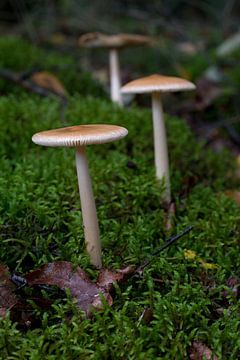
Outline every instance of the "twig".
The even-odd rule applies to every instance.
[[[165,249],[172,245],[174,243],[188,233],[193,229],[193,226],[190,226],[187,228],[181,233],[173,236],[168,239],[165,244],[154,252],[152,254],[150,259],[148,260],[147,260],[135,270],[135,273],[141,274],[144,269],[153,261],[155,256],[157,255]]]

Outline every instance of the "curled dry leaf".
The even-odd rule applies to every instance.
[[[81,310],[85,312],[86,316],[90,316],[92,309],[100,309],[103,307],[102,298],[111,306],[113,304],[113,300],[110,294],[114,283],[122,281],[129,275],[133,273],[134,268],[127,267],[117,271],[111,271],[103,268],[100,272],[96,282],[92,282],[85,272],[79,267],[74,270],[72,263],[65,261],[58,261],[52,263],[46,264],[35,270],[25,275],[26,285],[24,288],[42,285],[51,285],[56,286],[63,290],[69,289],[72,297],[76,299],[77,305]],[[8,268],[4,265],[0,265],[0,317],[4,317],[7,310],[10,310],[11,319],[19,323],[18,324],[27,328],[35,324],[37,320],[34,315],[32,306],[27,302],[31,299],[40,309],[48,309],[51,305],[53,301],[43,298],[36,290],[37,296],[28,297],[27,293],[16,296],[15,291],[17,288],[11,280]]]
[[[63,85],[56,76],[46,71],[42,71],[38,72],[35,72],[31,77],[32,82],[33,82],[40,87],[44,88],[61,97],[66,98],[67,94],[67,93]]]
[[[44,265],[38,269],[26,275],[26,279],[29,286],[40,285],[55,285],[62,289],[62,290],[69,289],[71,294],[77,301],[77,306],[89,316],[93,307],[99,309],[103,306],[101,298],[103,297],[110,306],[113,304],[113,300],[109,292],[112,288],[113,284],[116,282],[122,281],[126,276],[132,272],[132,268],[130,267],[114,272],[107,269],[102,269],[97,279],[96,283],[92,282],[85,272],[79,267],[74,270],[71,263],[64,261],[59,261]]]
[[[236,203],[236,204],[240,206],[240,191],[234,190],[227,190],[226,192],[225,190],[225,195],[230,198],[233,199]]]
[[[198,341],[194,341],[191,348],[190,353],[190,359],[193,360],[205,360],[203,359],[210,360],[218,360],[218,357],[214,355],[213,354],[212,350],[210,349],[204,344]]]
[[[0,317],[4,317],[6,313],[6,311],[11,309],[12,308],[17,304],[18,300],[15,294],[14,293],[15,288],[16,290],[16,286],[11,282],[8,267],[0,263]]]

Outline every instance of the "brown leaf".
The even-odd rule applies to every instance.
[[[240,206],[240,191],[234,190],[227,190],[226,192],[225,190],[225,195],[230,198],[234,200],[237,204],[238,205]]]
[[[25,275],[24,278],[27,282],[26,287],[33,287],[37,285],[54,285],[63,290],[69,289],[72,296],[76,299],[78,307],[85,312],[89,317],[93,308],[99,309],[103,308],[102,296],[110,306],[114,303],[110,293],[114,283],[121,281],[134,272],[134,268],[130,266],[117,271],[111,271],[107,269],[102,269],[99,274],[96,283],[92,282],[85,272],[79,267],[73,269],[72,263],[65,261],[58,261],[41,266],[40,268]],[[23,293],[17,297],[14,292],[16,287],[11,280],[8,268],[4,265],[0,265],[0,317],[4,317],[7,310],[11,310],[11,319],[24,328],[28,328],[36,324],[38,320],[36,318],[32,307],[28,300],[33,301],[40,309],[48,309],[51,305],[53,301],[37,296],[29,296]]]
[[[72,264],[66,261],[59,261],[44,265],[38,269],[30,273],[25,276],[29,286],[44,284],[47,285],[55,285],[62,289],[62,290],[69,289],[73,297],[76,298],[78,307],[85,312],[88,317],[90,314],[93,307],[99,309],[103,307],[101,297],[104,297],[107,302],[110,306],[113,304],[113,300],[109,292],[115,282],[121,281],[126,276],[133,271],[132,268],[128,267],[117,272],[113,272],[107,269],[102,269],[99,275],[96,284],[92,282],[83,270],[79,266],[73,271]]]
[[[45,265],[34,271],[26,275],[29,286],[40,285],[40,284],[51,285],[55,285],[63,290],[68,289],[70,290],[72,296],[77,299],[77,304],[81,310],[83,310],[89,316],[92,307],[98,308],[102,308],[101,294],[111,306],[112,304],[112,299],[110,295],[106,292],[100,288],[90,280],[84,271],[79,267],[74,271],[71,263],[64,261],[60,261],[58,262],[50,263]]]
[[[59,96],[64,98],[68,95],[63,85],[56,76],[46,71],[41,71],[39,72],[35,72],[31,77],[32,82],[33,82],[40,87],[50,90],[50,91]]]
[[[6,313],[7,310],[9,310],[17,304],[18,300],[15,294],[14,293],[15,288],[16,290],[16,286],[11,282],[9,272],[7,266],[0,264],[0,317],[4,317]]]
[[[107,290],[105,291],[110,291],[114,283],[119,282],[125,279],[128,275],[132,274],[135,270],[136,269],[131,266],[128,266],[116,272],[113,272],[107,269],[102,269],[99,274],[96,284],[101,288]]]
[[[191,348],[190,353],[190,359],[193,360],[200,360],[204,359],[209,360],[218,360],[218,357],[214,355],[213,354],[212,350],[210,349],[204,344],[198,341],[194,341]]]

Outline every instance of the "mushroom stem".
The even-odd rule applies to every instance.
[[[85,147],[78,147],[76,151],[76,162],[78,181],[80,197],[84,230],[85,237],[86,247],[91,259],[92,264],[93,264],[100,269],[102,265],[101,260],[101,247],[98,222],[95,202],[93,194],[92,186],[88,166],[87,160],[85,154]]]
[[[165,185],[164,200],[168,203],[170,202],[171,198],[170,185],[169,170],[168,151],[164,118],[162,107],[161,97],[159,92],[154,92],[152,95],[152,105],[153,119],[154,141],[155,163],[156,171],[156,175],[157,179],[165,178]]]
[[[111,95],[111,99],[112,101],[118,103],[121,107],[122,103],[122,98],[120,90],[121,86],[120,72],[119,57],[118,50],[116,49],[110,49],[109,61],[110,63],[110,79]]]

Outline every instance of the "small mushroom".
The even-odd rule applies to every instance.
[[[111,93],[111,100],[122,106],[122,98],[120,90],[121,86],[120,68],[119,61],[119,50],[122,48],[136,46],[149,45],[153,42],[150,37],[140,35],[128,34],[108,35],[97,32],[93,33],[89,33],[82,35],[79,39],[79,45],[83,47],[90,48],[108,48],[109,50],[110,81]]]
[[[164,200],[168,203],[170,203],[171,197],[169,171],[169,167],[168,152],[166,134],[163,113],[162,109],[161,92],[171,92],[185,90],[191,90],[195,89],[195,85],[187,80],[175,77],[170,77],[157,74],[152,75],[132,81],[123,86],[121,90],[122,93],[151,93],[152,95],[153,130],[154,134],[154,147],[155,157],[156,177],[160,179],[164,178],[166,187],[164,195]]]
[[[95,202],[93,194],[91,180],[89,172],[88,165],[85,153],[85,146],[93,144],[99,144],[111,142],[122,138],[126,136],[128,132],[124,127],[113,125],[94,124],[96,125],[82,125],[63,128],[36,133],[32,138],[33,142],[39,145],[55,147],[72,147],[76,148],[76,163],[80,197],[85,237],[86,247],[91,259],[92,264],[99,268],[102,266],[101,259],[101,246],[99,234],[99,229]]]

